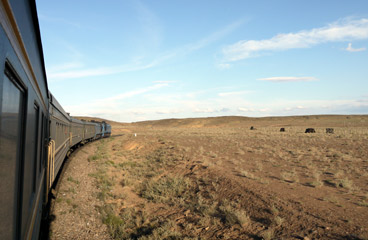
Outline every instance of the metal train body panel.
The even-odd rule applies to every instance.
[[[0,190],[0,239],[24,239],[37,238],[45,190],[44,186],[45,176],[45,140],[48,135],[48,92],[41,45],[39,34],[35,4],[31,1],[0,1],[0,8],[0,107],[0,179],[1,183]]]
[[[55,150],[54,155],[54,168],[51,174],[53,176],[52,183],[56,176],[70,148],[70,137],[69,139],[70,131],[70,118],[68,114],[64,110],[51,93],[50,96],[50,138],[54,141],[55,147],[54,145]]]
[[[102,134],[101,129],[101,124],[95,123],[94,122],[95,128],[95,134],[94,139],[96,139],[100,138]]]
[[[47,202],[48,194],[68,152],[82,143],[100,138],[109,134],[109,125],[105,123],[93,123],[80,121],[69,116],[64,110],[48,89],[36,9],[35,0],[1,0],[0,6],[0,143],[0,239],[38,239],[43,207]]]
[[[81,121],[77,119],[73,118],[71,118],[71,124],[70,137],[71,141],[70,142],[70,146],[73,147],[79,143],[84,139],[84,123]]]
[[[102,136],[102,128],[101,124],[95,123],[95,139],[101,138]]]
[[[101,137],[104,137],[105,131],[105,126],[104,121],[101,125]]]
[[[105,126],[104,129],[105,127],[104,137],[109,137],[111,134],[111,125],[106,123],[107,122],[103,122]]]
[[[84,139],[82,140],[86,141],[86,142],[94,139],[96,134],[95,128],[95,124],[90,122],[84,122]]]

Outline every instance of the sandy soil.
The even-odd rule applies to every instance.
[[[368,239],[368,116],[310,116],[306,117],[270,118],[257,119],[232,117],[222,118],[149,121],[132,124],[113,124],[113,137],[89,144],[74,154],[61,181],[53,213],[56,217],[51,226],[52,239],[242,239]],[[303,133],[307,127],[315,127],[316,133],[309,134]],[[326,127],[334,128],[334,134],[325,134]],[[280,127],[285,127],[286,132],[280,132]],[[252,125],[256,130],[249,130]]]

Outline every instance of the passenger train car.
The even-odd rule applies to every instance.
[[[105,122],[88,122],[79,120],[69,116],[48,89],[35,0],[1,0],[0,5],[0,140],[0,239],[38,239],[42,213],[47,202],[49,193],[67,155],[77,147],[91,141],[111,135],[111,126]]]

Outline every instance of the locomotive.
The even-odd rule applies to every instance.
[[[56,178],[67,155],[77,147],[91,141],[111,136],[111,126],[105,122],[90,122],[79,120],[70,116],[62,107],[48,89],[40,32],[35,0],[0,0],[0,145],[0,239],[38,239],[42,215],[48,200],[48,196]]]

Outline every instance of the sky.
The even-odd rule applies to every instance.
[[[243,116],[254,117],[322,114],[368,114],[368,1],[318,0],[298,1],[290,0],[266,1],[220,0],[184,1],[162,0],[148,1],[132,0],[110,1],[92,0],[64,1],[36,0],[49,89],[67,112],[75,116],[92,116],[123,122],[176,118],[227,116]]]

